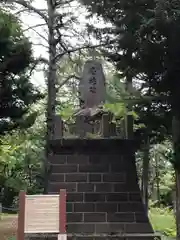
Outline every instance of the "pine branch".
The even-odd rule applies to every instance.
[[[57,7],[59,7],[63,5],[70,5],[70,3],[74,2],[74,0],[70,0],[64,1],[63,2],[60,0],[58,1],[56,0],[55,5]]]
[[[95,45],[86,45],[81,47],[70,49],[66,49],[64,52],[57,55],[56,54],[55,61],[57,61],[62,57],[67,54],[69,54],[83,50],[88,49],[93,49],[109,45],[113,43],[115,41],[110,41],[112,42],[103,43]]]
[[[74,78],[80,80],[80,77],[79,77],[75,75],[71,75],[65,79],[61,84],[60,82],[58,89],[62,88],[70,79]]]
[[[43,13],[44,11],[45,13],[46,9],[38,9],[34,7],[30,4],[24,0],[7,0],[7,3],[15,3],[26,8],[31,12],[33,12],[37,14],[43,19],[44,19],[44,20],[48,25],[48,20],[47,16]]]
[[[46,24],[35,24],[37,25],[30,26],[23,30],[23,32],[29,31],[30,30],[34,30],[34,28],[43,27],[41,26],[46,26]]]

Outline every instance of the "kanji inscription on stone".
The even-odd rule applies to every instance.
[[[79,86],[81,102],[83,103],[83,107],[87,108],[91,108],[95,106],[97,106],[104,102],[105,98],[105,77],[104,75],[102,66],[100,62],[93,60],[86,62],[84,68],[81,81]]]

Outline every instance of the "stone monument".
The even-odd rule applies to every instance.
[[[89,133],[93,133],[94,131],[94,125],[90,124],[91,121],[97,118],[97,116],[101,115],[103,111],[102,110],[102,104],[104,103],[105,99],[105,76],[103,72],[102,64],[99,61],[95,60],[90,60],[85,63],[85,64],[81,80],[79,86],[80,104],[80,108],[76,114],[75,113],[76,119],[76,131],[79,137],[83,137],[84,138]]]
[[[96,60],[91,60],[86,62],[84,68],[82,76],[82,79],[79,86],[80,96],[81,101],[83,109],[84,108],[91,108],[96,107],[102,104],[105,100],[105,77],[104,75],[102,66],[100,62]]]
[[[88,61],[85,65],[82,79],[80,85],[81,108],[76,115],[76,127],[77,133],[76,138],[57,138],[51,141],[50,146],[52,154],[49,159],[50,168],[48,182],[48,194],[56,194],[61,189],[66,189],[67,193],[67,232],[69,240],[154,240],[155,236],[143,204],[139,187],[135,161],[135,152],[139,144],[132,139],[116,138],[114,137],[110,138],[111,134],[111,118],[110,114],[104,112],[101,104],[105,101],[105,78],[103,73],[101,64],[96,61]],[[93,125],[97,119],[100,119],[99,115],[101,115],[100,125],[102,126],[102,130],[98,136],[94,138],[86,136],[93,130]]]

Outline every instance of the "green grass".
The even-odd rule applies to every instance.
[[[9,214],[0,213],[0,220],[1,220],[6,216]]]
[[[0,213],[0,220],[1,220],[6,217],[14,215],[15,215],[17,214],[12,214],[4,213]]]
[[[149,213],[149,217],[154,230],[164,235],[165,236],[172,238],[175,238],[176,234],[176,227],[175,218],[172,211],[167,208],[160,209],[158,208],[151,208],[150,212]]]

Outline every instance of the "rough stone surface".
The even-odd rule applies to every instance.
[[[74,235],[75,239],[82,240],[87,239],[92,240],[101,239],[101,237],[75,237],[75,234],[122,234],[128,233],[132,234],[147,233],[153,234],[153,231],[145,212],[141,197],[136,173],[135,160],[133,152],[133,146],[129,143],[125,142],[118,145],[118,141],[108,145],[108,141],[98,140],[96,145],[86,140],[86,144],[74,143],[78,147],[76,152],[72,140],[65,142],[64,148],[59,142],[59,147],[62,151],[57,151],[58,147],[57,140],[55,146],[55,151],[54,156],[50,158],[51,170],[49,178],[48,193],[59,193],[59,189],[63,188],[67,189],[67,232]],[[132,238],[132,240],[140,239],[145,240],[150,240],[154,237],[136,237]],[[117,239],[129,240],[130,238],[122,238]],[[126,146],[126,149],[122,149],[121,146]],[[104,237],[102,239],[111,239]],[[101,146],[99,150],[98,146]]]

